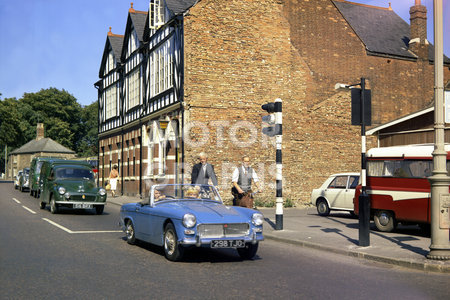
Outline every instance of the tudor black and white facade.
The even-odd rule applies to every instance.
[[[129,9],[125,35],[119,35],[108,32],[99,73],[100,80],[95,84],[98,89],[99,109],[99,176],[101,186],[105,183],[113,166],[118,164],[120,177],[118,189],[125,195],[146,194],[152,182],[177,182],[181,180],[179,174],[180,150],[179,143],[180,121],[182,117],[183,51],[183,33],[182,14],[196,1],[176,1],[150,0],[148,11],[138,11],[133,8],[133,3]]]

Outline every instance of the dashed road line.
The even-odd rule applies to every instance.
[[[15,198],[11,198],[17,203],[20,204],[21,202]]]
[[[27,207],[23,205],[22,206],[23,208],[33,214],[36,214],[36,212]]]
[[[73,231],[57,223],[46,218],[41,218],[45,221],[66,232],[70,234],[82,234],[101,233],[115,233],[122,232],[121,230],[101,231]]]

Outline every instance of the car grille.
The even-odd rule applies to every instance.
[[[235,224],[201,224],[197,227],[198,235],[203,238],[215,238],[232,237],[236,237],[248,235],[249,231],[249,224],[245,223],[239,223]]]
[[[69,200],[78,201],[95,202],[96,200],[96,196],[88,195],[87,194],[83,200],[82,195],[71,195]]]

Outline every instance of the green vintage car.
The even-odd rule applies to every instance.
[[[97,187],[95,182],[94,175],[92,168],[87,162],[70,160],[48,160],[43,163],[41,168],[39,185],[40,195],[40,208],[45,209],[46,205],[49,204],[51,213],[56,214],[60,207],[64,207],[78,209],[95,209],[97,214],[102,214],[105,206],[107,197],[105,189]]]
[[[36,198],[40,197],[39,196],[39,185],[40,179],[39,177],[42,165],[44,161],[54,161],[58,159],[59,158],[49,157],[34,157],[31,162],[30,164],[29,179],[29,183],[30,195]]]

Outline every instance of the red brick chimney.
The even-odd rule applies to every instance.
[[[427,10],[425,6],[421,5],[421,0],[415,0],[415,5],[410,8],[410,34],[409,49],[415,53],[419,58],[424,60],[428,60],[428,50],[427,29]]]
[[[42,123],[37,123],[37,131],[36,140],[39,140],[45,137],[44,126],[44,124]]]

